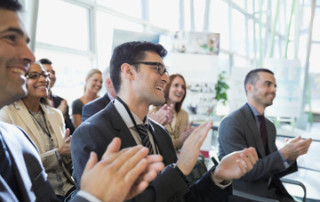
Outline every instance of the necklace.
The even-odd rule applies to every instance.
[[[47,126],[47,121],[45,117],[44,111],[40,108],[40,110],[44,124],[45,125],[41,124],[41,120],[40,122],[34,114],[36,114],[28,109],[29,112],[32,117],[37,123],[40,127],[44,133],[46,133],[47,136],[50,137],[51,140],[51,136],[48,125]]]

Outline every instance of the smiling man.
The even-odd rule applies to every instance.
[[[151,154],[161,154],[166,167],[149,186],[144,192],[135,197],[132,201],[161,201],[222,201],[231,191],[230,180],[239,178],[252,169],[257,159],[256,151],[252,148],[231,154],[222,160],[218,166],[211,169],[196,183],[189,185],[185,178],[191,171],[195,164],[199,154],[201,146],[212,125],[212,122],[204,123],[192,132],[183,145],[179,159],[178,160],[170,137],[164,127],[148,118],[149,105],[162,105],[165,101],[163,90],[168,81],[168,74],[162,59],[167,52],[161,45],[148,42],[127,42],[115,48],[110,62],[111,74],[111,79],[118,97],[107,105],[104,109],[88,119],[76,130],[71,141],[71,148],[74,171],[73,175],[78,187],[81,176],[90,152],[95,151],[100,159],[107,145],[115,137],[119,137],[122,141],[122,147],[129,147],[141,144],[149,148]]]
[[[240,179],[234,181],[234,189],[238,191],[275,199],[282,201],[294,201],[288,193],[281,182],[280,177],[293,172],[297,170],[296,159],[307,152],[312,140],[311,139],[303,140],[299,137],[290,141],[282,148],[278,150],[275,144],[276,136],[276,130],[274,124],[264,117],[264,112],[267,106],[271,106],[276,95],[276,89],[277,85],[273,72],[267,69],[254,69],[247,74],[244,83],[245,90],[248,102],[242,107],[225,118],[221,123],[219,127],[219,134],[218,138],[219,144],[219,159],[232,152],[243,148],[250,147],[256,148],[259,158],[259,160],[252,170]],[[235,198],[229,200],[238,202],[243,200]]]
[[[131,198],[145,189],[150,181],[155,177],[157,172],[163,168],[162,159],[160,156],[147,156],[148,149],[140,146],[126,149],[119,151],[121,142],[117,137],[111,143],[99,162],[95,154],[91,153],[83,175],[81,181],[81,191],[72,199],[75,201],[112,201],[119,202]],[[37,148],[26,133],[22,129],[10,124],[0,122],[0,201],[8,201],[12,202],[23,201],[59,201],[56,197],[54,192],[48,180],[41,161],[39,152]],[[23,97],[27,94],[25,73],[28,71],[30,65],[35,59],[33,54],[27,46],[29,39],[19,18],[17,12],[22,8],[17,0],[0,0],[0,7],[0,108],[10,103]]]

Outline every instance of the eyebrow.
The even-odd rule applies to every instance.
[[[2,31],[0,31],[0,34],[8,32],[14,32],[18,34],[23,37],[24,35],[25,37],[25,33],[19,28],[10,27]],[[26,43],[29,43],[30,42],[30,38],[28,36],[26,39]]]

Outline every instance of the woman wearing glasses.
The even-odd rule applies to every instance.
[[[168,106],[173,106],[174,110],[174,114],[171,122],[164,125],[167,130],[171,136],[175,149],[177,150],[181,148],[184,142],[194,129],[191,125],[193,124],[188,125],[188,114],[185,110],[181,109],[181,107],[186,95],[186,85],[185,80],[183,76],[179,74],[173,74],[169,76],[169,81],[165,88],[164,93],[165,99],[166,99],[165,103]],[[152,108],[150,112],[152,113],[160,109],[159,105],[158,107]]]
[[[47,105],[46,102],[46,98],[48,94],[50,80],[49,79],[49,75],[40,64],[36,63],[30,65],[29,71],[26,74],[26,84],[28,92],[27,96],[7,106],[3,107],[0,111],[0,120],[8,123],[16,125],[24,129],[39,149],[42,162],[48,175],[48,179],[53,187],[56,194],[61,198],[67,195],[67,193],[73,189],[74,184],[69,171],[72,167],[70,152],[70,140],[69,131],[65,131],[63,116],[60,111]]]
[[[86,77],[86,82],[84,88],[84,92],[83,96],[78,99],[74,100],[72,104],[72,120],[75,127],[76,128],[81,124],[82,116],[82,109],[84,105],[95,99],[99,97],[98,94],[102,87],[102,74],[100,70],[96,69],[91,69],[93,70],[90,70]]]

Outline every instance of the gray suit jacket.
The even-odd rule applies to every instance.
[[[107,92],[104,96],[96,99],[84,105],[82,109],[82,122],[83,122],[89,118],[93,115],[95,114],[106,107],[110,101],[110,99]]]
[[[219,145],[219,160],[231,152],[241,150],[248,147],[254,147],[257,151],[259,158],[253,169],[240,179],[233,181],[233,188],[237,190],[269,198],[271,193],[268,194],[269,186],[276,188],[282,195],[290,196],[289,195],[283,186],[279,178],[287,174],[297,170],[297,166],[296,162],[286,170],[281,157],[275,144],[276,134],[275,126],[266,118],[266,122],[268,137],[268,148],[269,154],[266,154],[258,127],[256,123],[255,118],[248,104],[246,104],[225,118],[224,118],[219,127],[219,135],[218,139]]]
[[[110,102],[105,109],[102,110],[84,122],[78,127],[73,135],[71,142],[71,151],[74,168],[73,174],[77,187],[79,187],[81,176],[85,167],[85,164],[89,157],[90,152],[93,151],[97,153],[100,160],[107,147],[114,137],[119,137],[122,142],[121,147],[124,148],[137,145],[131,133],[112,102]],[[199,202],[204,201],[220,201],[231,193],[231,186],[225,190],[223,190],[216,186],[211,179],[210,172],[206,173],[199,181],[189,186],[186,183],[176,170],[170,167],[166,167],[164,171],[155,179],[143,193],[135,197],[132,201],[139,201],[143,202],[156,201],[162,202],[169,201],[195,201]],[[163,157],[165,166],[166,165],[177,162],[176,154],[170,137],[164,128],[164,127],[149,119],[152,129],[153,137],[160,153]]]
[[[30,201],[49,202],[59,201],[56,197],[54,191],[51,186],[47,179],[46,174],[43,167],[41,162],[40,155],[36,147],[32,141],[24,131],[12,125],[0,122],[0,131],[13,161],[13,167],[18,183],[22,198],[22,201]],[[0,201],[11,201],[16,202],[18,200],[14,193],[7,184],[2,176],[0,176]],[[73,201],[88,201],[78,196],[76,196]]]

